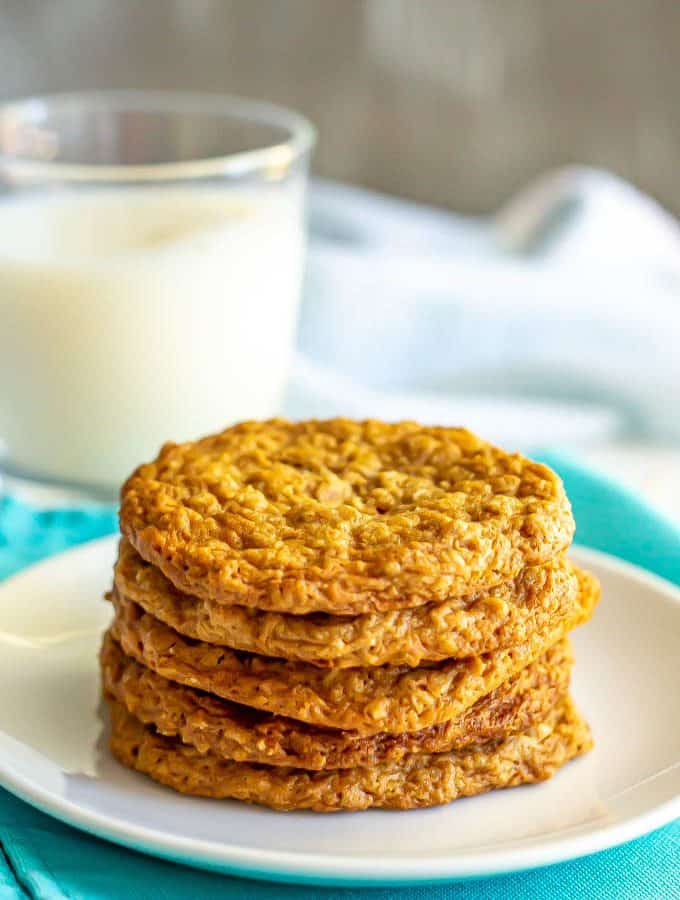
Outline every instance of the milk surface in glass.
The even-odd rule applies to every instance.
[[[153,457],[163,441],[195,438],[241,419],[271,416],[279,411],[292,347],[301,282],[303,247],[302,178],[270,188],[143,188],[56,193],[54,198],[21,196],[0,203],[0,434],[8,466],[43,477],[113,489],[140,461]]]

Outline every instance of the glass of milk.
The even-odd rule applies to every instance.
[[[294,339],[305,245],[304,194],[315,131],[303,117],[281,108],[227,97],[173,93],[113,92],[34,98],[0,107],[0,450],[3,472],[40,482],[77,487],[109,497],[138,462],[154,457],[163,441],[191,439],[246,418],[267,417],[279,413]]]

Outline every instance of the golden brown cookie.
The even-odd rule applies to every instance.
[[[567,691],[572,660],[571,648],[567,639],[553,646],[539,659],[477,702],[456,719],[421,731],[399,735],[380,734],[362,738],[351,732],[319,728],[235,704],[169,681],[126,656],[110,635],[105,635],[100,657],[104,692],[107,697],[120,703],[136,718],[162,734],[179,738],[202,752],[239,761],[311,769],[371,766],[385,762],[396,762],[409,753],[435,753],[460,749],[471,744],[500,739],[525,730],[543,720],[556,703]]]
[[[127,655],[166,678],[211,693],[228,700],[320,726],[350,730],[363,734],[414,732],[457,717],[478,700],[530,664],[567,633],[590,616],[600,593],[596,580],[579,571],[581,587],[571,613],[542,633],[535,633],[522,644],[472,658],[424,664],[418,667],[394,666],[322,669],[311,665],[250,654],[194,641],[175,632],[114,591],[112,597],[117,613],[110,630]]]
[[[318,612],[301,616],[219,604],[192,597],[177,590],[158,568],[142,560],[126,539],[122,540],[114,577],[118,592],[170,627],[191,638],[263,655],[308,662],[320,666],[355,667],[387,664],[416,666],[423,660],[435,661],[473,656],[524,641],[533,633],[546,628],[573,607],[578,582],[570,564],[561,556],[541,567],[526,568],[512,581],[463,598],[385,613],[368,613],[354,617],[341,617]]]
[[[493,447],[464,429],[341,419],[293,423],[282,420],[247,422],[190,444],[166,444],[155,461],[137,468],[121,490],[120,528],[143,558],[157,566],[180,590],[208,601],[300,614],[315,611],[352,615],[438,603],[513,579],[526,566],[543,564],[569,546],[574,528],[570,507],[560,479],[545,466]]]
[[[175,738],[165,737],[139,722],[117,703],[111,703],[112,727],[110,746],[113,753],[123,764],[183,793],[220,799],[233,798],[282,810],[309,809],[321,812],[341,810],[362,810],[371,807],[407,809],[437,805],[490,790],[545,780],[570,759],[590,749],[592,743],[588,727],[568,698],[559,703],[543,722],[503,741],[477,745],[458,752],[408,755],[398,763],[318,772],[237,762],[205,754]]]

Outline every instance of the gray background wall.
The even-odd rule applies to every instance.
[[[250,95],[298,107],[317,123],[322,137],[314,165],[317,172],[425,201],[473,212],[490,210],[532,175],[551,166],[576,161],[605,166],[626,176],[680,214],[678,151],[680,141],[680,3],[674,0],[346,0],[0,0],[0,97],[84,87],[132,87],[201,89]]]

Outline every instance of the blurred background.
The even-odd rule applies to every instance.
[[[291,414],[340,412],[462,421],[505,443],[527,448],[559,446],[622,479],[677,517],[680,504],[680,265],[678,150],[680,146],[677,53],[680,42],[680,5],[672,0],[597,0],[588,4],[527,0],[506,4],[490,0],[223,0],[89,0],[0,0],[0,98],[95,88],[183,89],[239,94],[293,107],[319,128],[310,201],[311,240],[297,348],[287,407]]]
[[[227,92],[269,100],[299,109],[317,125],[320,137],[313,168],[319,174],[466,213],[489,213],[537,174],[574,161],[615,171],[680,214],[680,181],[676,176],[680,141],[677,54],[680,38],[680,5],[672,0],[597,0],[588,4],[545,0],[355,0],[107,0],[2,0],[0,95],[4,97],[87,88],[157,88]]]

